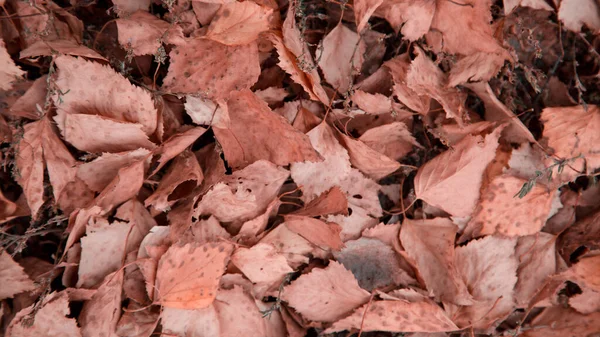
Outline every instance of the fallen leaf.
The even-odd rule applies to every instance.
[[[63,40],[43,41],[41,40],[34,43],[27,48],[21,51],[19,55],[20,59],[42,56],[52,56],[56,54],[61,54],[75,56],[79,56],[106,61],[106,59],[95,51],[79,43],[72,40]]]
[[[118,28],[118,39],[119,43],[125,50],[131,51],[134,56],[144,55],[153,55],[158,53],[163,43],[176,44],[180,44],[184,43],[183,33],[181,27],[169,23],[144,10],[139,10],[128,16],[123,16],[115,21]]]
[[[321,216],[331,214],[331,215],[340,214],[348,215],[348,200],[341,189],[335,186],[330,189],[311,201],[301,209],[293,212],[292,214],[310,217]]]
[[[11,115],[22,117],[34,120],[40,119],[41,115],[38,110],[38,106],[43,107],[46,99],[47,91],[47,84],[48,76],[42,76],[33,82],[33,83],[24,94],[19,97],[12,105],[9,110]]]
[[[150,0],[116,0],[112,3],[116,6],[115,11],[120,16],[124,16],[130,13],[133,13],[139,10],[148,11],[149,8],[152,1]]]
[[[519,265],[517,272],[518,280],[514,289],[514,298],[519,306],[526,307],[535,294],[541,289],[548,277],[556,273],[557,269],[556,256],[556,236],[541,232],[534,235],[519,237],[515,250],[515,255],[518,259]]]
[[[394,1],[386,2],[376,10],[375,14],[385,18],[396,32],[399,32],[410,41],[416,41],[429,31],[436,9],[436,0],[411,0],[409,1]]]
[[[359,329],[366,332],[371,331],[410,332],[428,332],[449,331],[458,330],[458,327],[448,318],[440,307],[430,301],[409,302],[401,300],[385,300],[383,301],[375,301],[355,310],[353,314],[334,323],[324,333],[331,333],[344,330]]]
[[[205,308],[192,310],[167,307],[162,308],[161,317],[161,323],[164,333],[180,336],[184,336],[188,335],[198,337],[203,337],[220,336],[221,331],[218,314],[213,304]]]
[[[147,168],[146,160],[139,160],[127,166],[120,168],[116,176],[102,191],[96,198],[94,201],[94,206],[98,206],[102,209],[107,210],[119,205],[135,197],[138,193],[144,182],[144,173]]]
[[[472,82],[486,82],[497,75],[504,63],[506,55],[495,53],[489,53],[479,52],[460,59],[452,68],[449,74],[448,81],[448,85],[452,87],[462,84]]]
[[[43,303],[40,305],[32,305],[18,312],[11,322],[6,331],[6,336],[17,337],[37,336],[60,337],[81,337],[82,333],[79,328],[75,319],[66,317],[70,315],[68,294],[64,291],[59,293],[54,292],[45,297]]]
[[[570,335],[573,336],[589,336],[600,331],[600,313],[596,312],[589,315],[582,315],[569,308],[564,308],[556,306],[545,309],[542,313],[532,320],[528,327],[532,328],[518,335],[518,337],[561,337]]]
[[[197,216],[211,214],[223,222],[242,222],[254,218],[265,211],[271,201],[275,199],[279,190],[289,175],[288,171],[269,162],[261,160],[254,163],[241,170],[234,173],[214,186],[206,193],[198,205],[196,212]],[[240,229],[237,225],[232,224],[230,228],[233,233]]]
[[[157,326],[159,318],[159,313],[151,310],[138,310],[144,308],[139,305],[131,304],[130,305],[121,317],[116,328],[116,334],[121,337],[143,337],[150,336]]]
[[[0,299],[11,298],[15,295],[27,291],[35,290],[35,286],[33,282],[27,275],[19,264],[14,261],[10,255],[4,249],[0,254],[0,280],[4,286],[0,290]]]
[[[377,93],[372,94],[361,90],[355,90],[351,97],[352,101],[361,109],[370,114],[379,114],[388,112],[392,111],[392,99],[381,94]]]
[[[502,320],[513,311],[515,304],[513,289],[517,281],[517,272],[518,262],[515,256],[516,239],[505,238],[493,236],[488,236],[482,239],[471,241],[465,246],[457,247],[455,251],[455,258],[456,266],[464,281],[473,297],[477,302],[470,306],[460,308],[454,315],[454,321],[459,327],[472,326],[478,329],[488,329],[498,320]]]
[[[399,122],[393,122],[393,123],[371,128],[361,135],[358,139],[374,150],[394,160],[399,160],[406,155],[411,152],[414,146],[421,148],[422,147],[411,134],[405,123]]]
[[[141,131],[148,135],[152,134],[156,130],[157,124],[157,113],[151,96],[149,92],[133,85],[124,77],[109,67],[101,64],[70,56],[59,56],[54,60],[59,71],[55,83],[59,90],[53,97],[59,113],[55,119],[64,136],[67,131],[64,127],[71,123],[66,122],[67,116],[73,118],[71,126],[77,129],[84,126],[77,124],[94,121],[102,126],[102,121],[117,123],[127,123],[138,124]],[[83,133],[88,137],[97,133],[91,130]],[[104,136],[110,140],[112,132]],[[77,114],[84,114],[86,115],[76,118]],[[129,130],[124,135],[128,134]]]
[[[543,0],[503,0],[504,8],[504,14],[507,15],[517,7],[519,6],[524,7],[528,7],[536,9],[540,9],[550,11],[554,10],[550,5]]]
[[[375,11],[384,1],[382,0],[356,0],[353,5],[354,14],[355,16],[355,20],[357,27],[357,32],[361,33],[366,26],[367,26],[369,18],[372,16]]]
[[[158,265],[155,297],[163,307],[186,309],[200,309],[209,306],[214,300],[217,295],[217,291],[220,278],[224,271],[233,249],[231,245],[224,243],[217,244],[213,243],[201,244],[187,244],[183,246],[172,245],[161,258]]]
[[[346,269],[339,263],[331,261],[325,269],[314,269],[308,274],[301,276],[289,285],[285,287],[281,298],[306,318],[310,320],[324,322],[333,322],[343,317],[354,309],[368,301],[370,296],[369,293],[360,287],[351,272]]]
[[[169,161],[174,158],[195,142],[195,141],[207,130],[201,127],[195,127],[172,136],[159,147],[154,150],[153,169],[149,176],[152,176],[158,172]]]
[[[221,5],[211,22],[206,33],[205,37],[212,40],[228,45],[242,45],[250,43],[256,40],[261,32],[268,30],[269,20],[273,10],[259,5],[250,1],[245,2],[232,2]]]
[[[95,192],[100,192],[117,176],[119,169],[126,166],[149,157],[150,151],[141,148],[128,152],[114,153],[104,153],[99,157],[90,162],[80,164],[77,168],[77,177],[85,182],[86,185]]]
[[[260,72],[259,58],[257,46],[255,42],[244,45],[234,46],[229,46],[207,39],[190,39],[187,43],[176,46],[169,54],[170,63],[167,75],[163,82],[163,89],[171,92],[188,93],[192,94],[201,92],[211,99],[228,98],[232,91],[250,88],[258,79]]]
[[[250,331],[254,331],[257,336],[271,337],[266,335],[266,323],[268,321],[259,310],[253,298],[245,292],[243,288],[235,285],[232,289],[222,290],[220,291],[214,304],[219,320],[221,332],[220,336],[229,337],[242,336]],[[244,310],[239,310],[239,308],[244,308]]]
[[[537,184],[522,198],[516,196],[528,181],[507,175],[503,175],[495,178],[486,189],[482,192],[480,202],[471,219],[465,232],[465,236],[471,234],[475,237],[496,233],[510,237],[536,234],[540,231],[548,219],[561,206],[556,190]]]
[[[463,125],[464,111],[464,102],[467,96],[457,89],[447,87],[447,80],[446,76],[425,54],[422,49],[417,49],[418,53],[417,57],[412,61],[406,75],[406,85],[420,96],[428,96],[434,99],[441,104],[445,112],[447,118],[453,118],[459,125]]]
[[[410,59],[408,54],[405,53],[387,61],[383,64],[389,71],[393,79],[394,84],[393,87],[393,91],[400,101],[409,108],[421,114],[427,114],[430,107],[430,98],[426,95],[416,92],[407,85],[407,77],[410,67]]]
[[[326,35],[323,41],[323,46],[322,53],[318,61],[319,66],[323,72],[326,81],[333,86],[334,89],[341,93],[347,92],[353,82],[353,77],[361,67],[364,59],[363,55],[365,51],[365,47],[364,43],[358,34],[345,26],[340,21],[336,27]]]
[[[254,289],[260,293],[273,286],[278,286],[283,280],[286,275],[294,271],[288,264],[286,258],[280,253],[270,244],[259,243],[250,248],[240,248],[236,249],[231,258],[231,262],[242,271],[245,276],[256,285]]]
[[[415,178],[415,193],[418,198],[455,216],[469,216],[475,208],[479,197],[479,192],[482,182],[482,174],[488,164],[494,159],[501,128],[497,128],[495,131],[484,137],[478,136],[467,136],[452,149],[441,154],[420,167]]]
[[[90,300],[84,303],[78,321],[81,327],[82,336],[86,336],[95,337],[116,336],[116,329],[121,313],[122,291],[124,273],[122,269],[106,276],[104,280]]]
[[[336,251],[342,249],[344,245],[340,238],[341,227],[334,223],[328,223],[307,216],[291,215],[286,215],[284,218],[284,223],[289,230],[296,233],[311,243],[324,250],[330,249]]]
[[[361,288],[370,291],[377,289],[386,289],[390,287],[406,286],[415,283],[415,280],[406,273],[402,268],[400,264],[400,258],[391,246],[377,239],[367,238],[364,237],[357,240],[345,241],[345,247],[338,252],[333,253],[335,258],[354,274]]]
[[[596,2],[588,0],[577,1],[571,0],[561,0],[558,9],[558,17],[563,23],[566,28],[576,33],[581,32],[583,25],[587,26],[591,30],[596,32],[600,31],[600,7]]]
[[[0,73],[0,90],[9,90],[13,87],[12,83],[21,78],[25,75],[25,72],[18,67],[11,58],[5,46],[4,40],[0,39],[0,63],[2,70]]]
[[[405,219],[402,224],[400,235],[400,240],[408,256],[414,260],[429,292],[439,300],[460,305],[473,305],[473,299],[459,273],[455,260],[454,242],[457,228],[449,219],[440,218],[425,220],[413,220]]]
[[[341,143],[347,150],[351,164],[369,177],[375,180],[379,180],[397,171],[402,165],[398,162],[373,149],[360,140],[356,140],[339,132],[338,137]]]
[[[162,178],[156,190],[144,202],[146,206],[151,206],[158,211],[167,212],[175,202],[189,195],[193,190],[201,184],[204,177],[201,168],[195,155],[190,151],[186,151],[181,154],[170,164],[169,168]]]

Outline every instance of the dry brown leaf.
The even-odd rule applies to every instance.
[[[262,160],[254,163],[222,180],[206,193],[198,205],[196,212],[197,216],[211,214],[223,222],[242,222],[256,217],[264,212],[268,206],[277,196],[279,190],[289,175],[288,171],[267,161]],[[230,228],[233,233],[240,229],[237,224],[231,224]]]
[[[35,286],[33,282],[23,270],[23,268],[16,262],[12,258],[4,249],[0,254],[0,282],[4,285],[0,289],[0,299],[11,298],[15,295],[27,291],[35,290]]]
[[[148,11],[149,8],[152,2],[151,0],[114,0],[113,3],[115,6],[115,12],[120,16],[124,16],[130,13],[133,13],[139,10]]]
[[[117,272],[107,275],[102,283],[90,300],[85,302],[82,310],[78,318],[78,322],[81,327],[82,336],[88,337],[117,337],[115,332],[121,313],[122,290],[124,274],[122,269]]]
[[[144,10],[139,10],[129,16],[123,16],[115,21],[118,28],[118,39],[119,43],[125,50],[131,51],[134,56],[144,55],[152,55],[157,54],[159,49],[163,43],[178,44],[184,43],[183,33],[181,27],[160,19]]]
[[[314,150],[309,141],[308,137],[292,127],[284,118],[271,111],[267,104],[259,99],[255,94],[248,90],[232,93],[232,98],[228,101],[227,106],[229,118],[220,120],[213,128],[216,137],[222,147],[228,164],[235,169],[242,168],[258,160],[268,160],[275,164],[284,166],[294,162],[308,161],[312,162],[320,160],[318,153]],[[265,130],[269,130],[268,134]]]
[[[565,273],[567,277],[568,277],[582,286],[591,289],[595,291],[600,292],[600,271],[598,268],[600,261],[600,255],[596,254],[591,254],[582,258],[567,271]]]
[[[146,337],[151,336],[155,329],[159,319],[159,313],[151,310],[141,310],[146,308],[130,303],[127,309],[121,317],[116,328],[116,334],[120,337]]]
[[[325,160],[320,162],[313,163],[309,162],[291,164],[291,176],[297,184],[302,186],[303,198],[305,202],[312,200],[336,185],[347,195],[349,204],[358,208],[364,209],[366,213],[378,216],[382,213],[377,193],[379,185],[362,175],[358,170],[351,168],[348,152],[339,144],[330,126],[323,122],[307,134],[313,146]],[[343,226],[343,224],[333,221]]]
[[[479,192],[482,182],[482,175],[487,165],[494,159],[501,128],[498,128],[484,138],[480,136],[467,136],[453,148],[435,157],[420,168],[415,179],[415,193],[418,198],[455,216],[463,217],[471,215],[479,199]]]
[[[256,40],[261,32],[268,30],[269,20],[273,10],[269,8],[261,6],[251,1],[244,2],[234,2],[222,4],[212,20],[205,36],[206,38],[228,45],[242,45],[250,43]]]
[[[163,89],[173,92],[194,94],[200,93],[214,99],[227,98],[232,91],[250,88],[258,79],[260,72],[258,49],[255,42],[244,45],[234,46],[229,46],[207,39],[191,39],[187,43],[176,46],[170,53],[170,63],[167,75],[164,80]]]
[[[391,174],[397,170],[402,166],[399,162],[386,156],[370,147],[362,141],[353,139],[345,134],[338,133],[338,139],[348,152],[351,164],[369,177],[375,180],[379,180]]]
[[[158,265],[155,297],[163,307],[186,309],[200,309],[211,305],[217,295],[217,291],[220,278],[224,271],[233,248],[230,244],[224,243],[217,244],[213,243],[201,244],[187,244],[183,246],[172,245],[161,258]]]
[[[587,26],[592,31],[596,33],[600,32],[600,5],[596,2],[592,0],[561,0],[558,9],[558,17],[563,23],[566,28],[574,32],[581,32],[583,25]]]
[[[140,128],[146,135],[150,135],[157,129],[157,113],[151,96],[149,92],[133,85],[124,77],[109,67],[101,64],[70,56],[58,56],[55,61],[58,69],[58,75],[54,84],[61,90],[53,98],[59,112],[55,118],[63,134],[69,131],[64,130],[66,116],[72,117],[76,114],[86,114],[88,118],[96,115],[105,117],[115,122],[120,122],[140,124]],[[81,127],[74,121],[84,122],[80,119],[74,119],[73,127],[77,128]],[[84,135],[88,137],[97,133],[90,130]],[[101,120],[96,122],[101,124]]]
[[[486,82],[497,75],[504,63],[506,55],[495,53],[489,53],[479,52],[460,59],[452,68],[449,74],[448,85],[453,87],[462,84],[472,82],[477,82],[481,81]]]
[[[35,80],[25,93],[18,98],[10,108],[10,115],[36,120],[41,117],[38,106],[43,108],[47,93],[47,74]]]
[[[304,108],[300,108],[292,124],[292,126],[303,133],[307,133],[318,125],[323,121],[309,110]]]
[[[202,309],[190,310],[167,307],[163,308],[161,314],[161,323],[164,333],[172,334],[178,336],[186,336],[203,337],[220,336],[221,328],[220,330],[219,318],[214,305]]]
[[[521,307],[526,307],[535,294],[542,288],[547,278],[557,272],[556,253],[556,236],[541,232],[534,235],[520,237],[515,248],[515,255],[519,262],[519,267],[517,272],[518,280],[514,289],[514,297],[517,303]]]
[[[149,157],[150,151],[141,148],[133,151],[118,153],[103,153],[101,156],[90,162],[80,164],[77,168],[77,177],[83,181],[92,190],[96,192],[102,191],[117,175],[119,169],[126,166]]]
[[[405,219],[402,225],[400,233],[400,240],[408,256],[414,260],[429,292],[439,300],[460,305],[473,305],[473,299],[459,273],[455,263],[455,253],[454,244],[457,228],[449,219],[441,218],[427,220],[413,220]]]
[[[492,17],[490,9],[492,2],[491,0],[482,0],[463,5],[445,0],[436,0],[436,6],[435,13],[432,20],[430,33],[426,36],[431,45],[432,39],[432,35],[441,34],[442,43],[439,49],[454,54],[458,54],[467,56],[478,52],[497,53],[506,53],[493,36],[493,30],[490,24]]]
[[[243,336],[251,331],[258,336],[272,337],[266,334],[266,324],[268,321],[259,310],[253,298],[239,286],[235,286],[231,289],[223,290],[220,291],[214,304],[219,319],[221,332],[220,336],[227,337]]]
[[[515,299],[513,295],[513,289],[517,281],[517,272],[518,262],[515,256],[515,246],[518,240],[492,236],[488,236],[482,239],[471,241],[468,245],[455,248],[455,254],[456,266],[470,292],[476,301],[472,306],[462,307],[454,314],[453,320],[459,327],[470,326],[479,329],[486,329],[490,327],[498,320],[502,320],[513,311],[515,304]]]
[[[52,56],[56,54],[61,54],[74,56],[78,56],[107,61],[104,57],[93,50],[73,40],[65,40],[43,41],[41,40],[34,43],[27,48],[22,50],[19,55],[20,59],[27,58],[31,58],[41,56]]]
[[[322,322],[333,322],[343,317],[354,309],[368,301],[370,296],[368,292],[360,288],[356,280],[350,271],[346,270],[343,265],[333,261],[324,269],[314,269],[308,274],[301,276],[289,285],[285,287],[281,298],[306,318],[310,320]]]
[[[421,96],[428,96],[440,103],[446,113],[446,118],[453,118],[459,125],[463,125],[464,111],[464,102],[467,96],[457,89],[447,87],[447,80],[446,76],[439,67],[432,62],[421,49],[416,49],[418,53],[417,57],[412,61],[406,75],[406,82],[408,87]]]
[[[535,139],[531,132],[511,110],[509,109],[497,98],[489,84],[485,83],[472,83],[465,85],[465,86],[474,91],[478,97],[482,100],[485,106],[485,116],[486,120],[501,123],[510,123],[503,131],[502,135],[508,142],[519,143],[531,142],[535,143]]]
[[[220,109],[219,105],[213,101],[206,98],[187,95],[185,104],[184,104],[186,113],[189,115],[194,123],[200,125],[211,125],[215,117],[223,112],[217,112],[217,109]]]
[[[79,114],[71,114],[61,110],[54,118],[65,140],[70,143],[79,150],[90,152],[120,152],[134,150],[140,148],[152,149],[157,146],[149,140],[146,133],[144,133],[142,124],[121,122],[113,119],[97,115]]]
[[[560,235],[558,243],[558,252],[565,260],[569,261],[572,254],[579,250],[580,247],[584,247],[587,250],[595,251],[600,249],[600,226],[598,225],[600,220],[600,212],[596,212],[578,221],[570,227],[568,228]]]
[[[353,83],[353,77],[360,69],[364,59],[363,55],[366,48],[363,41],[357,33],[348,28],[340,21],[336,27],[326,35],[322,42],[323,44],[323,49],[317,63],[323,72],[326,81],[336,90],[341,93],[345,93]]]
[[[428,332],[451,331],[458,330],[458,327],[448,318],[440,307],[431,301],[408,302],[403,300],[385,300],[383,301],[376,301],[356,309],[353,314],[334,323],[324,333],[331,333],[344,330],[359,329],[364,332],[375,331],[404,332]]]
[[[82,334],[74,318],[67,318],[70,314],[69,303],[69,299],[65,291],[58,293],[54,292],[46,296],[41,305],[36,305],[34,311],[34,304],[18,312],[11,322],[6,331],[6,336],[13,337],[45,336],[50,337],[81,337]],[[32,321],[27,319],[32,317]]]
[[[436,8],[436,0],[410,0],[408,1],[392,1],[386,2],[376,10],[375,14],[385,18],[396,32],[401,32],[404,37],[410,41],[416,41],[429,31]]]
[[[596,312],[589,315],[582,315],[573,310],[559,306],[555,306],[546,309],[539,315],[533,319],[529,325],[530,329],[519,334],[518,337],[553,337],[576,336],[592,336],[600,330],[600,313]]]
[[[266,234],[259,242],[260,243],[270,244],[276,248],[278,252],[284,255],[289,265],[294,269],[296,269],[300,266],[309,262],[309,258],[307,256],[314,251],[314,246],[304,238],[288,229],[285,224],[281,224]]]
[[[391,287],[405,286],[415,283],[415,280],[404,271],[401,266],[400,258],[391,246],[377,239],[367,238],[364,237],[359,239],[345,242],[345,246],[340,252],[334,252],[334,257],[355,275],[360,287],[368,291],[372,291],[375,289],[385,289]]]
[[[367,26],[369,18],[372,16],[375,11],[384,1],[382,0],[355,0],[353,4],[353,8],[355,17],[355,22],[357,26],[357,32],[361,33],[366,26]]]
[[[5,46],[4,40],[0,39],[0,69],[2,69],[0,72],[0,90],[9,90],[13,87],[12,83],[22,78],[26,73],[18,67],[11,58]]]
[[[600,107],[590,105],[586,107],[582,106],[568,107],[545,108],[542,113],[541,119],[544,124],[544,131],[543,135],[548,139],[548,145],[554,150],[554,154],[561,159],[571,160],[568,164],[576,169],[591,173],[596,169],[600,167],[600,160],[598,144],[600,144],[600,134],[594,131],[600,128]],[[568,166],[565,171],[571,171]],[[583,161],[585,161],[585,166],[583,166]]]
[[[348,215],[348,201],[342,190],[339,187],[335,186],[330,189],[311,201],[301,209],[293,212],[292,214],[313,217],[317,216],[341,214]]]
[[[507,175],[503,175],[495,178],[482,193],[479,205],[475,211],[465,231],[466,236],[472,235],[474,237],[497,233],[509,237],[531,235],[540,231],[546,222],[560,206],[560,200],[555,189],[548,188],[539,183],[533,186],[530,192],[522,198],[517,196],[526,180],[521,179]]]
[[[383,64],[389,71],[393,79],[394,84],[393,87],[393,91],[400,101],[409,108],[421,114],[427,114],[430,107],[430,99],[428,96],[417,93],[407,85],[407,76],[410,66],[410,59],[408,53],[405,53],[387,61]]]
[[[540,9],[549,11],[553,11],[553,8],[547,3],[543,0],[503,0],[504,8],[504,14],[509,15],[515,8],[519,6],[524,7],[529,7],[535,9]]]
[[[351,97],[352,101],[361,109],[370,114],[380,114],[392,111],[392,100],[388,97],[378,93],[373,94],[360,90],[355,90]]]
[[[334,223],[328,223],[307,216],[293,215],[286,215],[284,218],[284,222],[287,228],[305,239],[316,246],[324,250],[332,250],[336,251],[342,249],[344,245],[340,238],[341,227]]]
[[[144,202],[147,207],[150,206],[159,211],[165,212],[170,210],[171,206],[180,199],[187,197],[191,193],[194,188],[199,186],[203,180],[203,175],[202,170],[195,155],[190,151],[185,151],[175,158],[162,178],[157,188],[152,195],[147,198]]]
[[[239,268],[246,277],[255,284],[255,291],[260,292],[266,290],[272,286],[278,286],[283,280],[286,275],[294,271],[288,264],[286,258],[280,253],[270,244],[259,243],[249,248],[240,248],[236,249],[231,258],[231,262],[238,268]]]
[[[404,122],[394,122],[393,123],[387,124],[369,129],[362,135],[358,139],[374,150],[392,159],[396,160],[400,159],[412,151],[413,146],[422,147],[411,134]]]
[[[144,182],[144,173],[147,168],[146,160],[139,160],[127,166],[120,168],[116,176],[102,191],[96,198],[94,201],[94,206],[99,206],[102,210],[107,210],[119,205],[135,197],[138,193]]]
[[[184,151],[188,147],[194,143],[194,142],[207,130],[201,127],[195,127],[172,136],[154,151],[153,168],[150,177],[155,174],[168,162]]]

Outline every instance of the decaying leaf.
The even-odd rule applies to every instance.
[[[269,17],[274,10],[261,6],[253,2],[248,1],[246,2],[234,2],[222,4],[216,13],[209,27],[205,37],[218,42],[228,45],[243,45],[255,41],[260,33],[268,29]]]

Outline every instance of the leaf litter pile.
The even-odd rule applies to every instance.
[[[591,337],[600,335],[600,37],[600,4],[593,0],[275,0],[146,0],[80,1],[0,0],[0,134],[1,144],[0,245],[0,335],[16,336],[184,336],[207,337],[246,336],[468,336]]]

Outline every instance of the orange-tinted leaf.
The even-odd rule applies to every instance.
[[[292,213],[294,214],[311,217],[332,214],[341,214],[348,215],[348,200],[341,189],[335,186],[330,189],[311,201],[303,208]]]
[[[325,250],[329,249],[334,250],[340,250],[344,245],[341,240],[339,235],[341,231],[341,227],[334,223],[328,223],[307,216],[291,215],[286,215],[284,218],[284,222],[288,229],[296,233],[318,247]]]
[[[378,127],[374,127],[368,130],[362,135],[358,139],[376,151],[392,159],[399,160],[413,150],[413,146],[420,147],[421,146],[412,135],[405,124],[401,122],[394,122],[392,123],[383,125]]]
[[[96,192],[100,192],[117,176],[119,169],[148,157],[151,151],[141,148],[133,151],[118,153],[103,153],[101,156],[90,162],[80,164],[77,169],[77,177],[84,181],[89,188]]]
[[[225,243],[208,243],[203,245],[187,244],[183,246],[172,245],[161,258],[157,269],[157,292],[155,296],[163,307],[185,309],[198,309],[208,307],[216,297],[220,278],[224,271],[232,251],[232,246]]]
[[[21,51],[19,55],[21,59],[26,58],[30,58],[40,56],[52,56],[57,53],[66,55],[79,56],[107,61],[104,57],[93,50],[72,40],[65,40],[43,41],[40,40],[34,43],[27,48]]]
[[[0,39],[0,70],[0,89],[3,90],[10,90],[12,87],[12,82],[22,78],[25,72],[20,69],[14,62],[11,58],[5,46],[4,40]]]
[[[78,322],[81,327],[82,336],[98,337],[115,336],[115,332],[121,313],[122,290],[124,273],[122,269],[117,272],[107,275],[102,283],[93,296],[91,300],[85,302],[82,310],[78,318]]]
[[[518,337],[553,337],[576,336],[590,336],[600,331],[600,313],[596,312],[589,315],[580,314],[571,309],[566,309],[560,306],[554,306],[546,309],[529,324],[530,329],[519,334]]]
[[[358,34],[348,28],[340,21],[336,27],[323,39],[323,49],[319,59],[318,63],[323,72],[326,81],[334,87],[338,92],[343,93],[347,91],[353,83],[353,77],[361,67],[363,62],[363,56],[366,47]]]
[[[533,297],[542,287],[547,277],[554,274],[557,270],[556,255],[556,236],[546,233],[541,232],[534,235],[520,237],[515,248],[515,255],[519,262],[519,267],[517,272],[518,280],[514,289],[514,297],[519,306],[527,306]]]
[[[157,54],[160,46],[164,43],[170,43],[172,44],[183,43],[183,33],[180,27],[169,23],[160,19],[144,10],[139,10],[134,13],[116,20],[118,31],[118,40],[121,46],[126,50],[131,50],[134,56],[151,54],[149,55]]]

